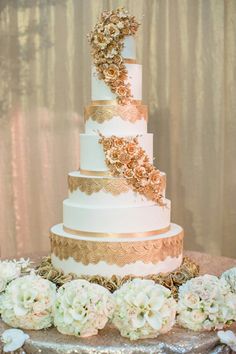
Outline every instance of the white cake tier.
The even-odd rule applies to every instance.
[[[80,170],[99,171],[108,171],[105,161],[105,156],[102,145],[98,142],[100,138],[99,135],[91,134],[80,134]],[[138,136],[139,143],[146,152],[151,162],[153,161],[153,134],[147,134],[149,133]],[[123,137],[126,135],[122,135]],[[118,134],[115,135],[119,136]]]
[[[112,93],[110,89],[103,80],[98,79],[96,69],[93,65],[91,72],[92,72],[91,81],[91,95],[92,101],[105,100],[116,100],[116,94]],[[131,93],[133,97],[133,100],[142,100],[142,65],[138,64],[130,63],[131,64],[125,63],[126,67],[128,71],[128,82],[130,83]]]
[[[162,206],[157,205],[129,207],[127,206],[115,207],[111,204],[106,206],[86,206],[73,202],[69,199],[63,200],[63,222],[65,227],[74,230],[78,230],[82,232],[107,233],[135,233],[166,229],[170,223],[171,202],[166,199],[164,201],[166,205]]]
[[[85,132],[90,134],[94,134],[98,131],[106,135],[117,134],[121,135],[125,133],[131,135],[147,133],[147,121],[148,117],[147,106],[138,104],[120,105],[117,104],[113,105],[95,105],[93,104],[86,107],[84,112],[85,122]]]
[[[64,231],[62,223],[51,228],[51,249],[52,263],[55,268],[62,270],[65,274],[74,273],[79,276],[84,275],[92,276],[96,275],[110,277],[113,275],[122,276],[130,275],[145,276],[152,274],[164,273],[172,271],[181,265],[182,261],[183,243],[183,229],[179,226],[175,224],[171,224],[170,230],[165,233],[150,237],[125,239],[111,238],[95,238],[74,236]]]
[[[132,59],[136,60],[136,47],[135,38],[132,36],[125,36],[124,41],[124,46],[121,54],[123,58]]]
[[[144,196],[134,191],[133,191],[132,187],[128,184],[125,178],[106,177],[98,176],[86,176],[82,174],[78,171],[68,173],[68,178],[69,200],[72,202],[80,204],[82,206],[97,206],[106,207],[112,205],[112,207],[123,206],[142,206],[155,205],[155,201],[149,200]],[[166,177],[165,173],[162,173],[163,184],[164,188],[163,195],[165,198],[165,191]]]

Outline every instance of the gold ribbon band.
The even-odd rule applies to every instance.
[[[123,61],[123,63],[132,64],[136,64],[137,63],[136,59],[126,58],[124,58]]]
[[[148,232],[130,233],[108,233],[92,232],[82,231],[70,229],[63,225],[63,228],[65,232],[75,235],[82,236],[90,237],[97,238],[95,237],[114,238],[138,238],[152,236],[158,235],[164,233],[165,233],[170,230],[170,225],[167,227],[162,229],[149,231]]]
[[[108,171],[93,171],[89,170],[79,169],[79,170],[82,175],[91,176],[104,176],[111,177],[111,175],[108,169]]]
[[[92,103],[90,104],[95,105],[118,105],[118,102],[115,100],[94,100],[90,102]],[[131,104],[137,105],[142,104],[142,101],[140,100],[131,100],[130,103]]]

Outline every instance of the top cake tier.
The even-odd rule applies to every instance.
[[[136,47],[135,38],[132,36],[126,36],[124,39],[124,47],[122,51],[122,57],[126,59],[136,60]]]

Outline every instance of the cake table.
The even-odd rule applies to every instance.
[[[73,354],[77,353],[82,354],[115,354],[122,353],[126,354],[161,353],[188,353],[190,354],[199,353],[203,354],[233,353],[226,345],[220,344],[217,334],[213,331],[209,332],[194,332],[175,326],[172,331],[155,339],[141,340],[132,342],[120,336],[118,330],[109,325],[96,336],[87,338],[78,338],[70,336],[66,336],[59,333],[55,328],[39,331],[25,331],[31,337],[26,342],[20,353],[33,354],[37,353],[50,354],[64,354],[68,353]],[[184,253],[200,265],[200,273],[203,274],[207,273],[216,275],[220,275],[224,271],[236,265],[236,259],[212,256],[207,254],[196,252],[187,251]],[[0,321],[0,333],[9,327]],[[236,333],[236,323],[229,328]],[[34,257],[36,262],[42,257],[39,255]]]

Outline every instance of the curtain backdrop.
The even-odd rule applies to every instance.
[[[90,102],[90,55],[86,36],[102,10],[124,5],[143,22],[137,37],[138,61],[143,64],[143,100],[149,107],[149,131],[155,134],[154,142],[155,164],[167,174],[167,195],[172,201],[172,220],[182,225],[185,230],[185,248],[219,255],[236,256],[236,111],[236,0],[140,0],[118,1],[82,0],[1,0],[0,7],[0,215],[1,256],[8,257],[28,252],[49,251],[48,230],[50,226],[62,221],[62,201],[67,195],[67,173],[79,167],[79,135],[83,130],[83,107]]]

